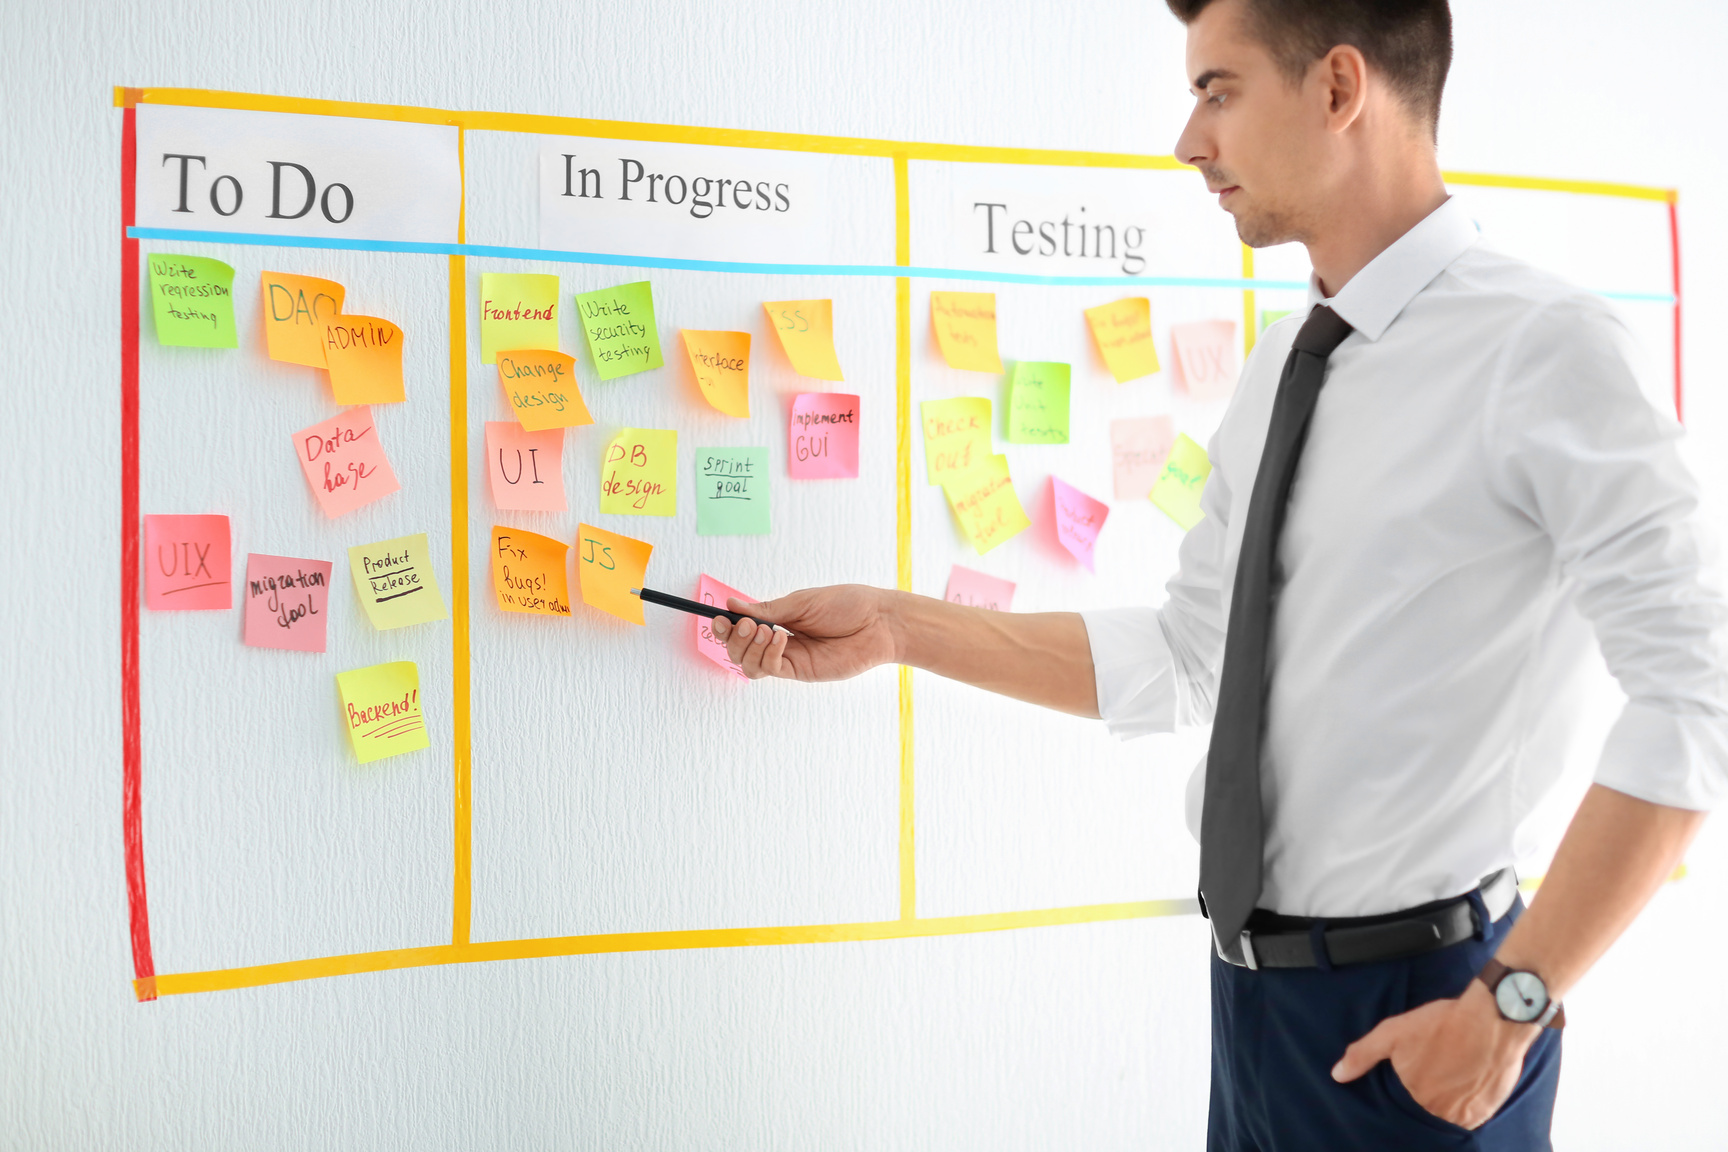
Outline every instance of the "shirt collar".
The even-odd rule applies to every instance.
[[[1478,229],[1462,205],[1452,196],[1371,260],[1330,300],[1323,296],[1316,275],[1310,275],[1308,308],[1325,303],[1367,340],[1376,341],[1417,294],[1478,239]]]

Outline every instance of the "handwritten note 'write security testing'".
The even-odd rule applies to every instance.
[[[495,525],[492,531],[491,545],[493,581],[498,607],[504,611],[560,617],[570,617],[567,569],[568,546],[559,540],[523,530]]]
[[[144,569],[146,606],[153,610],[223,610],[232,608],[230,524],[227,515],[151,515],[144,517]]]
[[[859,399],[858,395],[831,393],[805,393],[794,397],[789,426],[789,475],[796,479],[857,478],[859,463]]]
[[[159,345],[234,349],[237,344],[232,292],[233,267],[208,257],[150,254],[147,258],[152,309]]]
[[[575,299],[587,344],[601,379],[607,380],[663,366],[663,355],[654,312],[651,283],[642,281],[580,294]]]
[[[428,537],[422,533],[352,547],[348,550],[351,573],[356,593],[367,616],[375,628],[382,631],[446,618],[447,614],[431,564]]]
[[[332,567],[331,562],[276,556],[249,554],[243,588],[244,620],[244,643],[249,646],[322,653],[326,650],[329,584]]]
[[[420,700],[420,689],[416,664],[409,661],[398,661],[342,672],[336,677],[346,731],[357,759],[363,763],[430,747]]]
[[[770,531],[768,463],[767,447],[739,448],[698,448],[695,455],[697,479],[697,530],[699,535],[767,535]]]
[[[400,489],[380,441],[370,408],[362,406],[294,434],[295,448],[306,479],[325,514],[334,519]]]

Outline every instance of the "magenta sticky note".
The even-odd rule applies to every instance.
[[[789,476],[800,479],[858,477],[858,396],[838,393],[804,393],[794,398],[789,429]]]
[[[494,503],[498,509],[563,512],[567,509],[562,470],[562,451],[566,429],[560,427],[536,431],[525,430],[516,420],[486,423],[486,463]]]
[[[748,679],[740,668],[731,662],[725,645],[713,635],[711,619],[695,618],[697,651],[740,679]],[[753,598],[702,573],[695,598],[700,603],[726,609],[728,596],[754,602]]]
[[[1095,571],[1094,552],[1096,541],[1109,512],[1108,505],[1052,476],[1053,500],[1058,538],[1063,547],[1084,564],[1089,571]]]
[[[349,409],[338,416],[294,434],[295,449],[307,480],[324,512],[333,519],[400,489],[386,455],[368,405]]]
[[[314,652],[326,651],[328,593],[332,566],[331,562],[249,553],[242,593],[244,616],[244,643],[250,646]]]
[[[1010,611],[1016,583],[954,564],[948,581],[944,599],[950,602],[1000,611]]]
[[[1171,326],[1175,383],[1197,401],[1208,402],[1226,399],[1233,393],[1238,375],[1236,352],[1236,322],[1229,320],[1209,320]]]
[[[227,515],[146,515],[144,521],[145,605],[154,610],[224,610],[232,608],[230,527]]]

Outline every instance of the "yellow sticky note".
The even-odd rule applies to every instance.
[[[584,603],[639,625],[644,623],[641,599],[630,593],[630,589],[643,587],[646,567],[652,551],[651,544],[580,523],[577,538],[577,571]]]
[[[1025,529],[1030,523],[1013,487],[1006,456],[994,455],[962,476],[954,477],[943,485],[952,510],[964,534],[979,554],[983,554]]]
[[[403,332],[390,321],[367,316],[343,315],[325,323],[325,354],[335,402],[341,405],[355,405],[402,402],[405,398],[403,375]]]
[[[429,747],[429,740],[420,703],[417,665],[410,661],[397,661],[338,673],[336,678],[343,711],[344,724],[357,759],[363,763]]]
[[[1121,383],[1158,372],[1159,368],[1152,331],[1149,299],[1134,296],[1085,310],[1086,319],[1098,348],[1114,378]]]
[[[493,581],[498,607],[504,611],[563,617],[571,616],[566,569],[568,545],[556,539],[518,529],[493,525],[491,545]]]
[[[1186,531],[1191,529],[1202,520],[1201,496],[1211,469],[1210,461],[1203,447],[1184,434],[1178,434],[1161,472],[1150,493],[1151,502],[1167,514]]]
[[[600,510],[604,513],[635,515],[674,516],[676,511],[677,434],[676,430],[661,430],[625,428],[607,444],[602,457],[601,496]]]
[[[325,351],[325,323],[340,315],[345,294],[345,288],[337,282],[313,277],[266,271],[261,273],[261,297],[268,356],[274,360],[322,368],[327,366]]]
[[[497,350],[496,361],[506,400],[523,429],[533,431],[587,425],[593,422],[575,380],[573,356],[553,350],[511,350]]]
[[[498,352],[519,349],[541,349],[555,351],[559,349],[559,332],[556,312],[559,294],[559,278],[554,274],[531,274],[482,273],[480,322],[482,363],[494,364]]]
[[[959,397],[943,400],[922,402],[920,406],[926,455],[927,481],[933,485],[966,473],[992,456],[991,433],[991,402],[988,398]]]
[[[832,301],[828,299],[765,302],[764,308],[795,371],[803,376],[834,381],[843,381],[833,342]]]
[[[1002,372],[997,339],[995,297],[992,293],[931,292],[932,321],[938,343],[949,366],[958,369],[996,373]]]
[[[715,409],[725,414],[738,417],[749,417],[748,386],[748,369],[751,336],[747,333],[723,331],[698,331],[685,329],[680,332],[701,393]]]
[[[426,534],[422,533],[353,547],[348,550],[353,583],[366,615],[377,630],[386,630],[421,623],[445,619],[447,614],[430,562],[430,550]]]

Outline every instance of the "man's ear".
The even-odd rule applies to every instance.
[[[1322,93],[1326,98],[1327,129],[1336,133],[1344,132],[1359,118],[1365,105],[1369,80],[1366,60],[1358,48],[1348,45],[1337,45],[1315,64]]]

